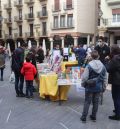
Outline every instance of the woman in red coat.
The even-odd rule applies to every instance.
[[[26,83],[26,97],[29,98],[33,97],[33,83],[34,77],[36,74],[36,70],[35,66],[31,64],[30,59],[29,57],[26,57],[26,61],[23,65],[22,69],[21,70],[21,75],[22,73],[25,77]]]

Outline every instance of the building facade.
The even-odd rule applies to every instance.
[[[99,29],[99,35],[102,36],[106,37],[106,41],[107,39],[110,44],[111,45],[115,43],[116,44],[120,45],[120,0],[101,0],[101,8],[102,14],[100,26],[98,27]]]
[[[61,47],[67,46],[71,44],[77,45],[79,43],[87,43],[94,42],[97,34],[98,11],[98,6],[99,2],[96,0],[43,0],[1,0],[1,7],[2,13],[0,13],[2,15],[2,19],[1,21],[2,25],[1,29],[0,38],[4,39],[8,42],[18,42],[27,41],[31,40],[33,44],[42,43],[43,39],[45,39],[47,47],[49,48],[53,48],[55,44],[60,44]]]

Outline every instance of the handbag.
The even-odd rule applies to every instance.
[[[9,81],[11,83],[15,83],[15,75],[13,71],[10,76]]]

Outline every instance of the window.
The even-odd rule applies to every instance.
[[[47,16],[47,11],[46,6],[43,6],[42,9],[42,16]]]
[[[61,15],[63,16],[60,16],[60,27],[65,27],[65,15]]]
[[[29,18],[33,18],[33,7],[28,8],[30,9],[30,11]]]
[[[19,12],[19,19],[22,20],[22,9],[20,9]]]
[[[66,9],[71,9],[72,7],[72,0],[66,0]]]
[[[46,22],[42,22],[42,35],[45,36],[47,35],[47,29]]]
[[[12,29],[13,28],[9,27],[9,35],[12,36]]]
[[[52,27],[57,28],[58,28],[58,16],[54,16],[54,26]]]
[[[22,25],[19,25],[19,36],[22,36]]]
[[[30,24],[30,36],[33,36],[33,24]]]
[[[54,11],[59,11],[60,9],[60,1],[58,0],[54,0],[54,5],[55,3],[54,7]]]
[[[73,14],[69,14],[71,15],[68,15],[67,22],[67,26],[69,27],[73,27]]]
[[[112,21],[115,22],[120,22],[120,14],[113,14],[113,18]]]

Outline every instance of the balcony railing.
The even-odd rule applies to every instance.
[[[14,18],[15,23],[16,22],[23,22],[23,21],[22,17],[16,16]]]
[[[30,32],[26,32],[25,35],[26,39],[28,37],[33,37],[34,35],[34,33]]]
[[[75,27],[74,22],[68,24],[62,25],[57,24],[59,25],[54,25],[53,23],[52,28],[53,30],[66,29],[71,29]]]
[[[29,14],[31,13],[25,15],[25,20],[29,20],[28,21],[34,20],[34,14]]]
[[[48,1],[46,0],[38,0],[41,2]]]
[[[11,3],[7,4],[5,4],[4,7],[4,9],[9,10],[13,9],[12,8]]]
[[[5,24],[12,24],[12,19],[10,18],[5,18],[4,21]]]
[[[120,19],[104,19],[103,22],[104,25],[108,27],[120,27]]]
[[[22,1],[22,0],[18,1],[16,1],[14,2],[14,6],[18,8],[23,6]]]
[[[115,5],[120,4],[120,0],[106,0],[109,5]]]
[[[13,36],[14,35],[5,34],[5,39],[11,39]]]
[[[66,10],[70,10],[74,8],[74,5],[72,1],[72,4],[68,5],[67,6],[66,1],[63,5],[63,9]]]
[[[29,5],[30,4],[34,4],[35,2],[35,0],[25,0],[25,3]]]
[[[37,17],[42,19],[43,17],[43,19],[48,17],[48,12],[46,11],[41,11],[37,13]]]

